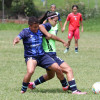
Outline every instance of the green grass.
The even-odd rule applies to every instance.
[[[96,32],[100,31],[100,18],[91,18],[93,19],[88,19],[84,21],[83,22],[84,27],[84,31],[88,31],[92,32],[90,31]],[[12,30],[17,30],[21,31],[23,28],[27,28],[29,26],[26,24],[21,24],[7,23],[3,23],[5,24],[0,23],[0,30],[9,30],[14,31]],[[61,17],[62,19],[63,24],[66,19]],[[67,24],[66,31],[68,30],[68,26]]]
[[[84,33],[81,33],[81,38],[79,41],[79,53],[77,54],[75,54],[74,49],[74,42],[73,40],[69,51],[68,54],[63,54],[64,49],[65,49],[61,43],[57,42],[56,41],[57,49],[57,53],[59,57],[60,57],[68,63],[72,68],[74,72],[74,76],[76,80],[77,85],[80,90],[88,92],[88,94],[83,96],[84,95],[72,95],[71,93],[63,92],[59,81],[56,77],[53,79],[38,86],[37,87],[36,89],[32,91],[28,89],[26,93],[22,95],[20,92],[22,81],[24,76],[26,72],[26,65],[24,61],[24,53],[22,42],[21,42],[14,47],[12,46],[13,38],[23,29],[21,28],[27,27],[27,25],[11,24],[0,24],[0,100],[47,100],[98,100],[100,99],[100,95],[98,94],[93,94],[91,88],[93,84],[94,83],[100,80],[100,76],[99,78],[100,72],[100,29],[97,27],[100,27],[99,23],[100,21],[100,19],[97,19],[97,21],[93,19],[89,20],[84,22]],[[40,76],[46,73],[45,70],[39,67],[37,67],[34,74],[31,79],[32,81],[36,79]],[[61,31],[59,30],[58,36],[67,41],[67,30],[63,33],[59,32]]]

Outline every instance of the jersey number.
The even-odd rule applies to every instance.
[[[50,45],[48,40],[46,38],[46,40],[48,47],[49,51],[53,51],[52,46]]]

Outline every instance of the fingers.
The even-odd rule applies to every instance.
[[[16,42],[17,41],[13,40],[13,46],[15,46]]]

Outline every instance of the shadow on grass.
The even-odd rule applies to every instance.
[[[41,89],[43,88],[39,89],[30,90],[31,93],[71,93],[71,91],[64,91],[61,89],[56,88],[52,89],[43,89],[45,88]]]

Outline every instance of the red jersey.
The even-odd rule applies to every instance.
[[[74,30],[78,27],[80,27],[80,21],[84,20],[82,18],[82,17],[81,13],[73,14],[75,13],[70,13],[67,18],[66,20],[70,22],[69,25],[69,30]]]

